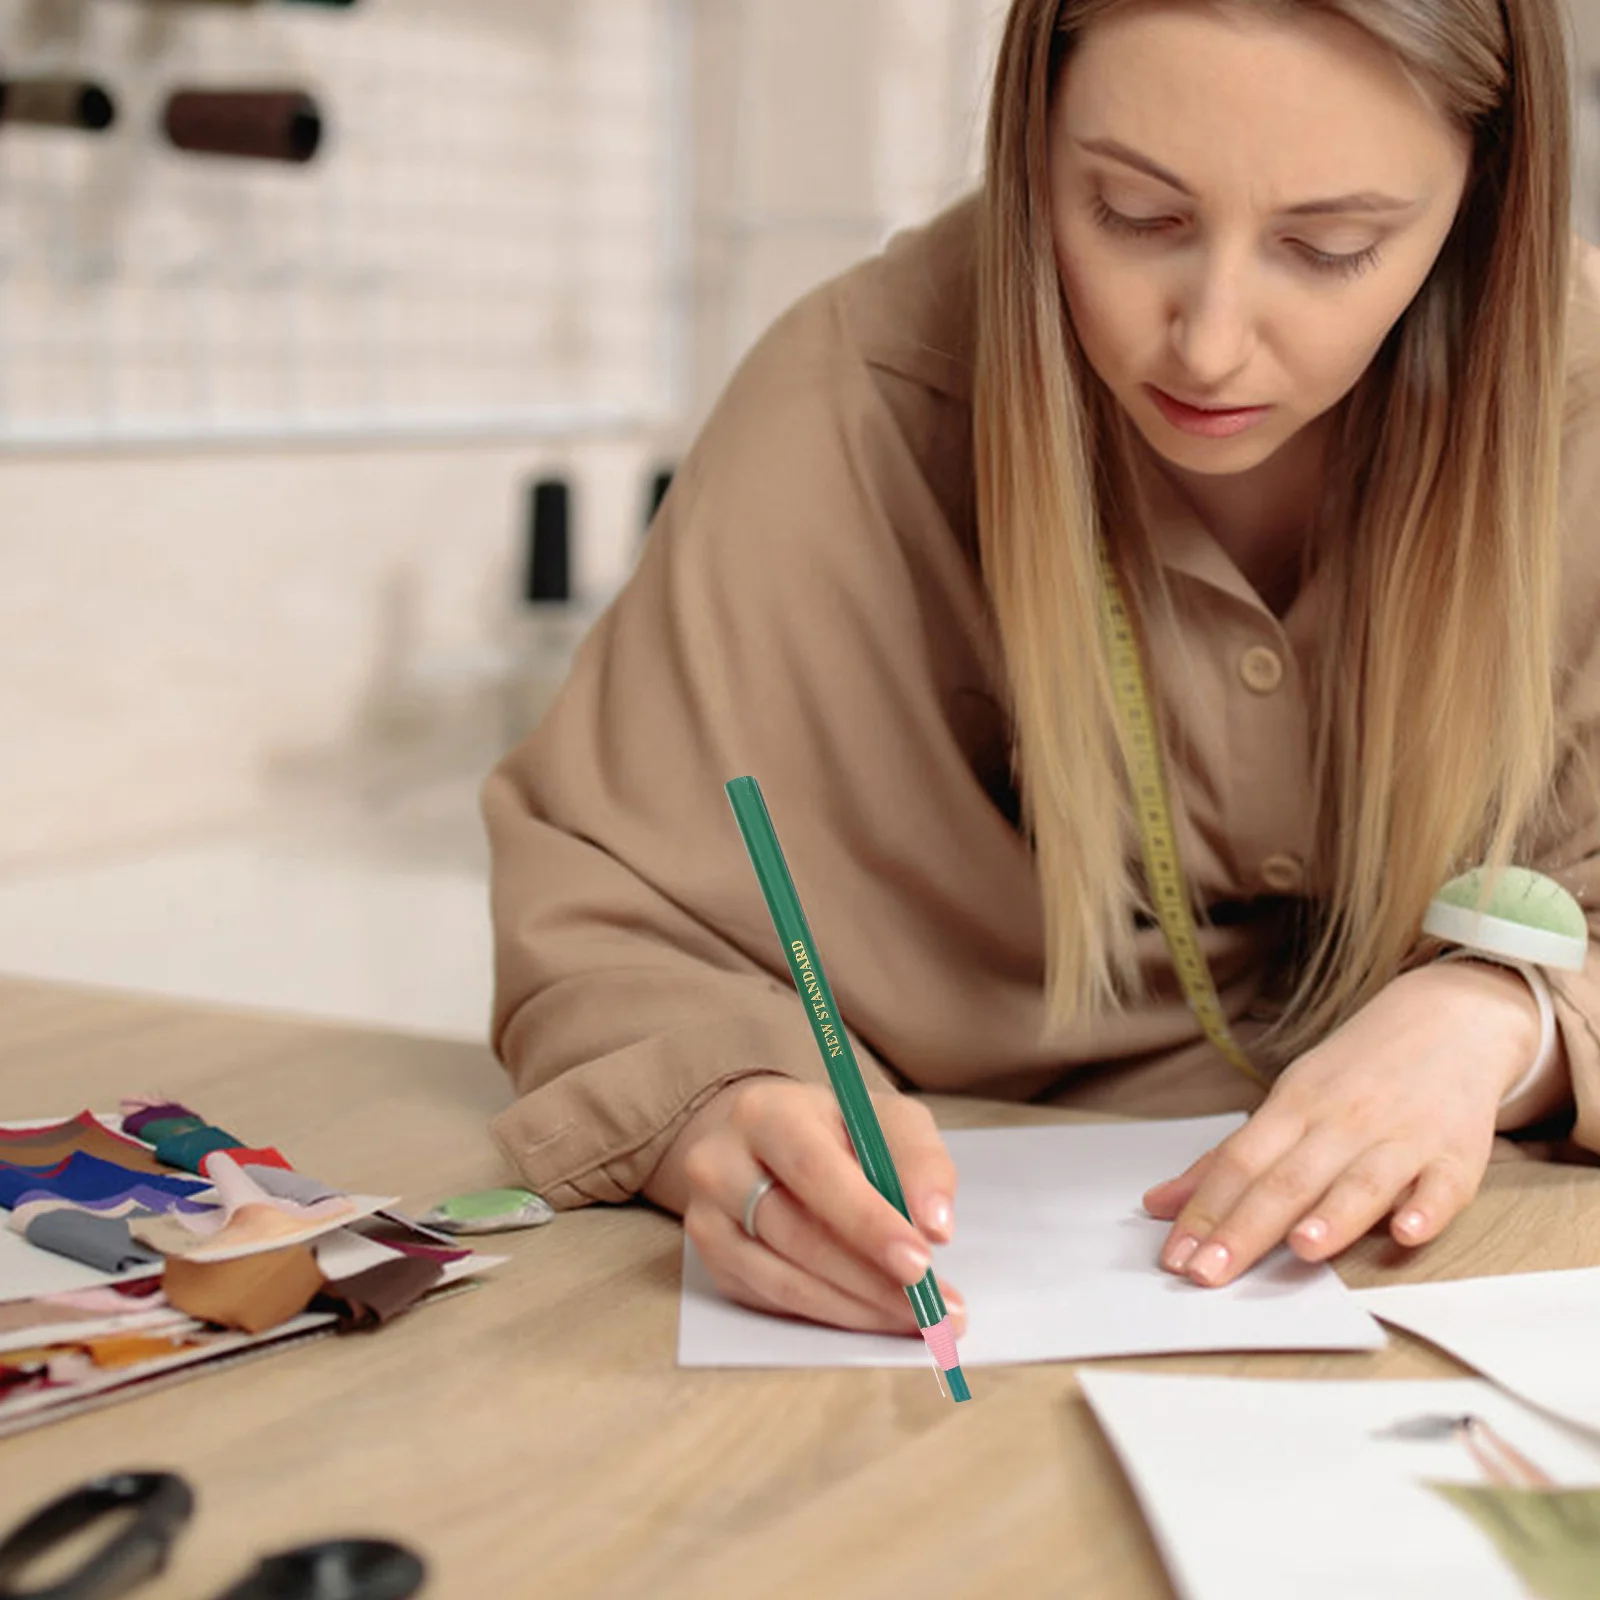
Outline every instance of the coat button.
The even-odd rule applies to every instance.
[[[1291,855],[1279,854],[1267,858],[1261,865],[1260,872],[1262,880],[1269,889],[1286,893],[1300,888],[1304,881],[1304,867],[1299,859]]]
[[[1246,650],[1240,658],[1239,667],[1240,676],[1247,687],[1257,694],[1265,695],[1273,693],[1281,684],[1284,676],[1284,665],[1281,657],[1273,650],[1263,646],[1257,646]]]

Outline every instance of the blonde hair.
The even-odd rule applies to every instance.
[[[1547,802],[1555,759],[1553,690],[1558,554],[1558,474],[1570,236],[1569,88],[1559,0],[1239,0],[1283,16],[1338,16],[1376,37],[1473,141],[1473,174],[1439,262],[1345,405],[1326,502],[1314,510],[1334,597],[1328,632],[1339,654],[1312,684],[1316,826],[1312,880],[1331,885],[1272,1044],[1287,1059],[1359,1007],[1406,965],[1430,897],[1464,865],[1510,860]],[[1149,615],[1160,583],[1127,473],[1128,422],[1087,363],[1064,308],[1052,241],[1047,130],[1051,105],[1076,37],[1129,0],[1015,0],[1004,31],[993,98],[980,242],[975,434],[981,557],[1005,652],[1023,816],[1036,848],[1044,905],[1050,1018],[1066,1027],[1119,1004],[1138,987],[1134,917],[1147,905],[1097,607],[1096,541],[1103,536],[1136,611]]]

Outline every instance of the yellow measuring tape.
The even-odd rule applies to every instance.
[[[1271,1082],[1256,1068],[1232,1034],[1200,945],[1177,849],[1159,741],[1133,625],[1116,571],[1103,541],[1096,545],[1100,572],[1100,610],[1107,641],[1113,691],[1126,742],[1145,868],[1158,919],[1189,1005],[1209,1040],[1231,1064],[1264,1088]]]

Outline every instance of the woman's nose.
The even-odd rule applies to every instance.
[[[1190,399],[1215,395],[1224,400],[1249,399],[1224,392],[1229,379],[1248,364],[1253,340],[1254,317],[1245,286],[1236,278],[1230,281],[1214,275],[1185,293],[1175,312],[1172,324],[1173,345],[1184,369],[1199,392]]]

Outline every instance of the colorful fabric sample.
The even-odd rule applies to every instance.
[[[269,1195],[224,1153],[217,1153],[210,1166],[219,1207],[202,1215],[135,1218],[131,1224],[134,1237],[171,1257],[190,1256],[198,1260],[310,1241],[353,1215],[354,1205],[342,1196],[305,1204]]]
[[[183,1170],[199,1173],[206,1157],[216,1152],[242,1148],[242,1142],[220,1130],[203,1124],[174,1126],[155,1123],[149,1125],[156,1156],[160,1161]]]
[[[214,1205],[194,1201],[143,1185],[137,1185],[123,1194],[89,1202],[67,1200],[47,1191],[33,1190],[20,1196],[9,1211],[9,1224],[13,1231],[23,1234],[34,1217],[50,1210],[75,1209],[106,1217],[174,1213],[198,1216],[217,1209]]]
[[[195,1117],[195,1113],[186,1107],[158,1096],[135,1095],[124,1097],[120,1102],[123,1132],[135,1137],[141,1137],[144,1126],[152,1121]]]
[[[72,1322],[95,1322],[104,1320],[105,1313],[53,1304],[40,1300],[20,1300],[0,1304],[0,1335],[25,1333],[29,1329],[40,1327],[53,1327]],[[126,1305],[119,1305],[115,1315],[133,1308]]]
[[[161,1254],[133,1238],[127,1217],[103,1217],[73,1207],[60,1207],[33,1216],[24,1234],[30,1244],[74,1260],[102,1272],[119,1273],[134,1267],[159,1263]]]
[[[38,1167],[53,1166],[75,1152],[93,1155],[142,1173],[160,1174],[162,1169],[153,1152],[143,1144],[112,1132],[86,1109],[72,1119],[42,1128],[26,1130],[0,1129],[0,1162]]]
[[[126,1097],[121,1102],[124,1130],[154,1145],[157,1158],[166,1164],[199,1173],[206,1157],[216,1151],[245,1149],[243,1141],[205,1121],[199,1114],[180,1104],[145,1095]]]
[[[217,1263],[198,1263],[179,1258],[169,1260],[162,1280],[168,1303],[198,1319],[256,1334],[278,1326],[304,1311],[325,1283],[311,1248],[302,1244],[287,1248]]]
[[[97,1368],[110,1369],[138,1365],[172,1355],[197,1343],[190,1333],[170,1334],[131,1332],[106,1335],[89,1340],[82,1347]]]
[[[132,1173],[129,1169],[91,1155],[76,1153],[49,1167],[24,1166],[0,1160],[0,1207],[11,1208],[21,1197],[35,1191],[82,1203],[124,1195],[137,1183],[178,1196],[193,1196],[207,1191],[208,1183],[167,1174]]]
[[[253,1148],[235,1145],[227,1150],[231,1158],[242,1167],[259,1166],[291,1171],[290,1165],[285,1157],[273,1147]],[[210,1156],[201,1161],[201,1173],[209,1177],[207,1166]]]
[[[392,1320],[417,1302],[441,1281],[444,1268],[438,1263],[412,1258],[382,1263],[350,1277],[327,1283],[321,1297],[339,1311],[339,1327],[346,1331],[377,1327]]]
[[[342,1197],[343,1192],[291,1169],[250,1163],[241,1161],[241,1170],[265,1192],[276,1197],[311,1204],[319,1200]],[[233,1152],[233,1158],[239,1161],[243,1152]]]

